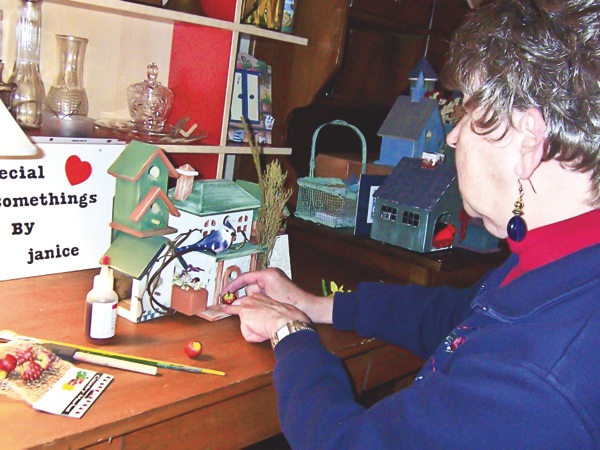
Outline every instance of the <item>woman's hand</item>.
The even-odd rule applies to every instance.
[[[292,282],[281,269],[271,268],[260,271],[253,271],[244,273],[232,281],[224,288],[222,292],[236,292],[241,288],[245,287],[246,296],[252,296],[255,294],[263,294],[280,303],[294,306],[306,314],[315,323],[332,323],[333,302],[333,298],[329,297],[321,297],[313,295],[301,289]]]
[[[221,309],[228,314],[237,314],[240,318],[240,327],[243,337],[250,342],[262,342],[269,339],[275,331],[292,321],[297,320],[306,322],[310,321],[307,315],[292,305],[278,302],[263,294],[258,293],[252,295],[243,297],[234,301],[232,305],[221,305]]]

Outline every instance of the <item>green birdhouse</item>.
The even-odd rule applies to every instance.
[[[162,150],[155,146],[137,141],[131,141],[120,155],[108,169],[108,173],[116,178],[116,183],[111,228],[139,237],[146,237],[174,233],[175,229],[168,226],[169,214],[179,216],[179,212],[167,195],[168,182],[169,176],[176,179],[179,175]]]

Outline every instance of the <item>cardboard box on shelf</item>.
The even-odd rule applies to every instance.
[[[337,154],[328,154],[324,153],[316,156],[315,165],[315,177],[331,178],[329,177],[345,179],[353,175],[357,177],[361,174],[362,165],[361,162],[361,156],[358,154],[347,154],[343,153]],[[367,158],[367,164],[366,173],[376,175],[388,175],[393,169],[393,167],[372,163]]]

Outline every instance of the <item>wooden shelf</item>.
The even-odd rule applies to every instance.
[[[163,83],[171,87],[176,99],[171,112],[172,117],[188,117],[209,134],[203,141],[173,144],[156,144],[180,163],[203,167],[205,177],[221,178],[231,155],[251,155],[249,146],[229,142],[227,138],[234,73],[242,35],[264,42],[272,41],[277,45],[289,43],[300,47],[308,45],[308,39],[285,33],[273,31],[241,23],[242,0],[203,0],[204,14],[176,11],[162,7],[119,0],[47,0],[50,20],[45,32],[56,33],[61,32],[63,21],[70,34],[88,36],[79,24],[89,16],[99,18],[93,31],[89,33],[90,39],[100,42],[106,38],[106,45],[95,47],[98,51],[90,61],[90,80],[88,94],[91,99],[101,99],[90,117],[122,117],[124,113],[122,93],[118,98],[116,92],[122,92],[122,86],[140,78],[132,78],[133,70],[146,65],[148,60],[160,59],[165,67],[168,61],[168,76],[163,76]],[[99,137],[126,143],[133,137],[99,132],[97,127],[91,136],[70,141],[59,136],[44,135],[42,130],[27,132],[32,137],[45,137],[38,143],[83,144],[97,144]],[[277,144],[265,146],[263,153],[267,155],[291,155],[291,148]],[[100,71],[96,61],[110,58],[111,72],[107,80],[101,80],[96,76]],[[138,49],[136,45],[141,43],[148,47]],[[101,52],[105,48],[114,50]]]
[[[250,147],[238,146],[212,146],[190,145],[181,144],[173,145],[164,145],[156,144],[162,149],[167,152],[193,154],[217,154],[240,155],[248,155],[252,153]],[[292,151],[292,148],[278,147],[263,147],[262,152],[265,155],[290,155]]]
[[[248,145],[231,143],[227,145],[207,145],[191,143],[189,144],[152,144],[159,147],[166,152],[170,153],[187,154],[207,154],[230,155],[249,155],[253,153]],[[100,144],[102,139],[107,143],[125,143],[129,141],[104,130],[100,130],[96,128],[93,136],[87,137],[58,137],[44,136],[36,130],[27,130],[27,134],[36,142],[40,144]],[[292,149],[288,147],[278,147],[267,145],[262,147],[262,154],[267,155],[291,155]]]
[[[51,3],[80,8],[98,11],[104,11],[166,23],[181,22],[239,32],[253,36],[268,38],[277,41],[307,46],[308,39],[285,33],[268,30],[249,25],[232,22],[186,13],[164,9],[152,6],[141,5],[120,0],[47,0]]]

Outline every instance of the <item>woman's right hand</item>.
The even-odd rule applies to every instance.
[[[250,296],[254,294],[263,294],[279,302],[292,305],[301,310],[310,317],[311,320],[316,323],[332,323],[333,297],[319,297],[304,291],[292,282],[282,270],[274,268],[269,268],[264,270],[247,272],[242,274],[225,286],[222,292],[236,292],[242,288],[246,288],[246,295]]]

